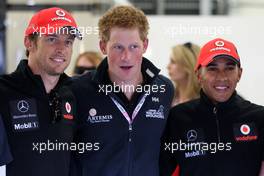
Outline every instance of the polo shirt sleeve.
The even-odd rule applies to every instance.
[[[6,134],[4,125],[2,120],[2,116],[0,114],[0,166],[5,165],[12,161],[12,157],[9,147]]]

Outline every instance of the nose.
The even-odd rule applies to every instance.
[[[220,70],[219,72],[218,70],[217,79],[217,80],[221,81],[225,81],[229,79],[228,78],[227,74],[225,70]]]
[[[129,61],[131,58],[131,54],[129,50],[128,49],[124,49],[124,50],[122,54],[121,59],[123,61]]]
[[[62,54],[66,51],[66,47],[67,47],[64,41],[60,40],[59,40],[56,45],[56,51],[57,53]]]

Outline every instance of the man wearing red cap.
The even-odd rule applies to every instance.
[[[261,175],[261,168],[264,157],[264,147],[263,143],[264,127],[264,108],[241,98],[236,92],[236,87],[241,77],[242,71],[239,55],[233,43],[223,39],[217,38],[206,43],[201,50],[199,58],[195,69],[202,89],[200,98],[186,103],[181,104],[171,109],[165,130],[162,139],[160,159],[160,175],[165,176],[170,176],[174,170],[175,166],[180,165],[180,176],[254,176]]]
[[[17,68],[13,73],[6,75],[0,77],[0,110],[5,126],[13,157],[13,161],[6,166],[6,176],[68,176],[69,172],[70,152],[65,146],[72,142],[74,126],[74,110],[75,112],[74,98],[70,91],[62,85],[70,78],[63,72],[69,64],[71,59],[73,43],[75,38],[81,38],[75,21],[71,15],[63,9],[55,7],[42,10],[36,13],[32,18],[25,32],[24,44],[26,49],[27,60],[21,60]],[[58,145],[65,144],[63,148]]]

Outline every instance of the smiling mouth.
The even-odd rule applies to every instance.
[[[134,66],[120,66],[120,68],[124,70],[128,70],[132,68]]]
[[[229,86],[214,86],[214,87],[217,91],[221,91],[221,92],[225,91],[229,89]]]
[[[65,62],[65,59],[61,57],[55,57],[53,58],[49,58],[54,62],[61,63]]]

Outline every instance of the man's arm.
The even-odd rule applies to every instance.
[[[160,176],[168,176],[172,175],[172,174],[175,169],[177,165],[177,162],[175,156],[176,155],[171,152],[171,143],[172,145],[170,138],[170,120],[171,112],[169,115],[165,129],[161,138],[160,154],[159,159],[159,164]]]
[[[7,164],[12,161],[12,157],[9,147],[6,134],[4,125],[3,123],[1,113],[0,116],[0,166],[6,165]]]

